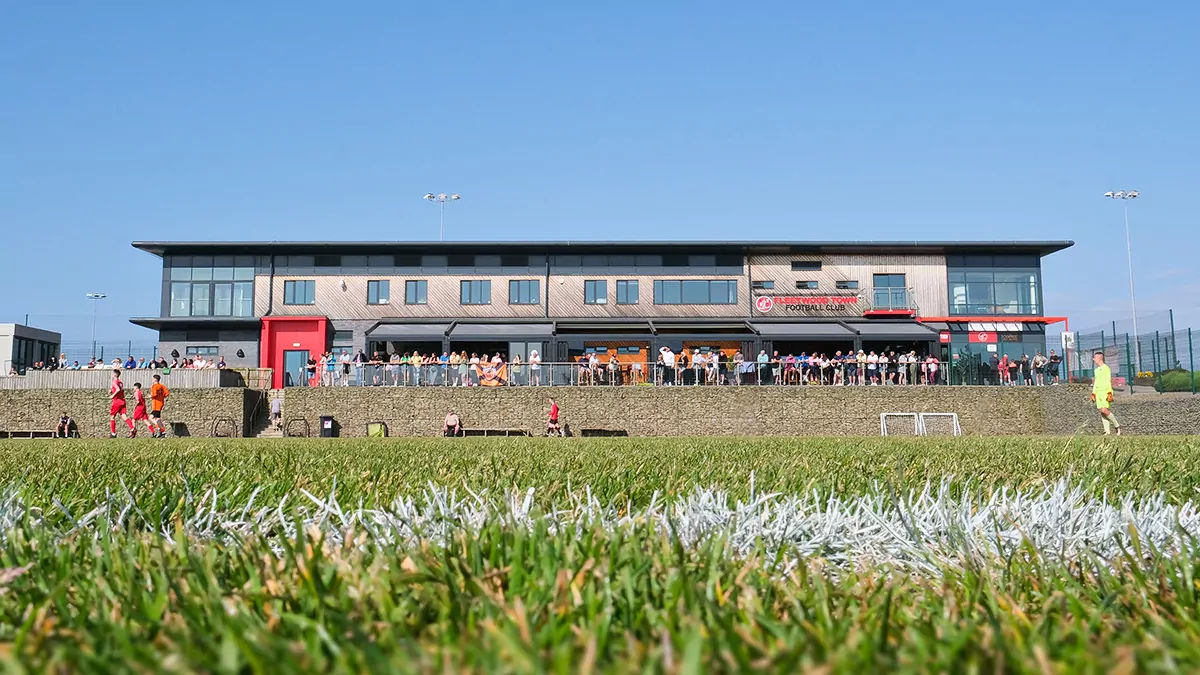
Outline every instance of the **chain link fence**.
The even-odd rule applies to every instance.
[[[1131,321],[1113,321],[1108,325],[1077,333],[1069,365],[1073,378],[1086,382],[1091,380],[1093,368],[1092,354],[1103,351],[1117,381],[1132,393],[1139,391],[1157,391],[1161,393],[1183,392],[1195,394],[1200,390],[1200,365],[1197,361],[1200,330],[1175,326],[1173,310],[1139,316],[1138,331],[1134,332]]]

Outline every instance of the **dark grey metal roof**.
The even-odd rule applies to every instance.
[[[181,326],[214,329],[223,327],[232,329],[252,327],[260,324],[260,317],[192,317],[134,317],[129,319],[130,323],[153,330],[169,329]]]
[[[775,253],[975,253],[982,252],[1005,253],[1036,253],[1043,256],[1074,246],[1071,240],[999,241],[680,241],[563,241],[440,242],[362,241],[134,241],[132,246],[159,256],[167,254],[275,254],[331,252],[388,253],[397,252],[410,253],[451,252],[468,250],[493,253],[518,252],[555,253],[564,252],[661,251],[666,250],[687,251]]]

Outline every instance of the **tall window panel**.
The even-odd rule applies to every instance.
[[[540,284],[538,280],[509,280],[509,304],[520,305],[540,304]]]
[[[467,305],[486,305],[491,303],[491,284],[490,280],[464,280],[460,282],[460,304]]]
[[[618,280],[616,283],[616,302],[620,305],[635,305],[639,303],[639,285],[638,280]]]
[[[411,280],[405,282],[405,304],[412,305],[423,305],[427,304],[427,280]]]
[[[585,286],[584,290],[585,296],[585,304],[607,304],[607,282],[604,280],[585,280]]]
[[[167,297],[167,315],[175,317],[193,316],[253,317],[253,284],[255,273],[254,256],[172,256],[167,259],[164,271],[164,293]]]
[[[873,279],[874,294],[873,301],[874,308],[883,310],[894,309],[909,309],[907,294],[906,276],[902,274],[874,274]]]
[[[367,286],[367,303],[373,305],[386,305],[390,303],[390,282],[387,280],[369,280]]]
[[[315,280],[297,280],[295,281],[285,281],[284,286],[284,305],[311,305],[315,303]]]

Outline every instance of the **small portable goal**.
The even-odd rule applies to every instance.
[[[881,436],[890,436],[888,424],[889,419],[894,419],[898,421],[901,419],[910,419],[912,423],[913,435],[917,436],[922,435],[921,420],[917,413],[886,412],[880,414],[880,422]]]
[[[922,435],[926,436],[930,435],[930,421],[935,422],[934,429],[944,429],[948,427],[950,435],[957,437],[962,435],[962,430],[956,413],[946,413],[935,412],[931,413],[919,413],[919,421]],[[942,435],[941,432],[936,435]]]

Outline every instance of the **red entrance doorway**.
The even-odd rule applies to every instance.
[[[311,358],[317,358],[329,349],[328,319],[324,317],[263,317],[260,350],[260,367],[272,369],[272,388],[279,389],[285,387],[285,352],[307,351]]]

